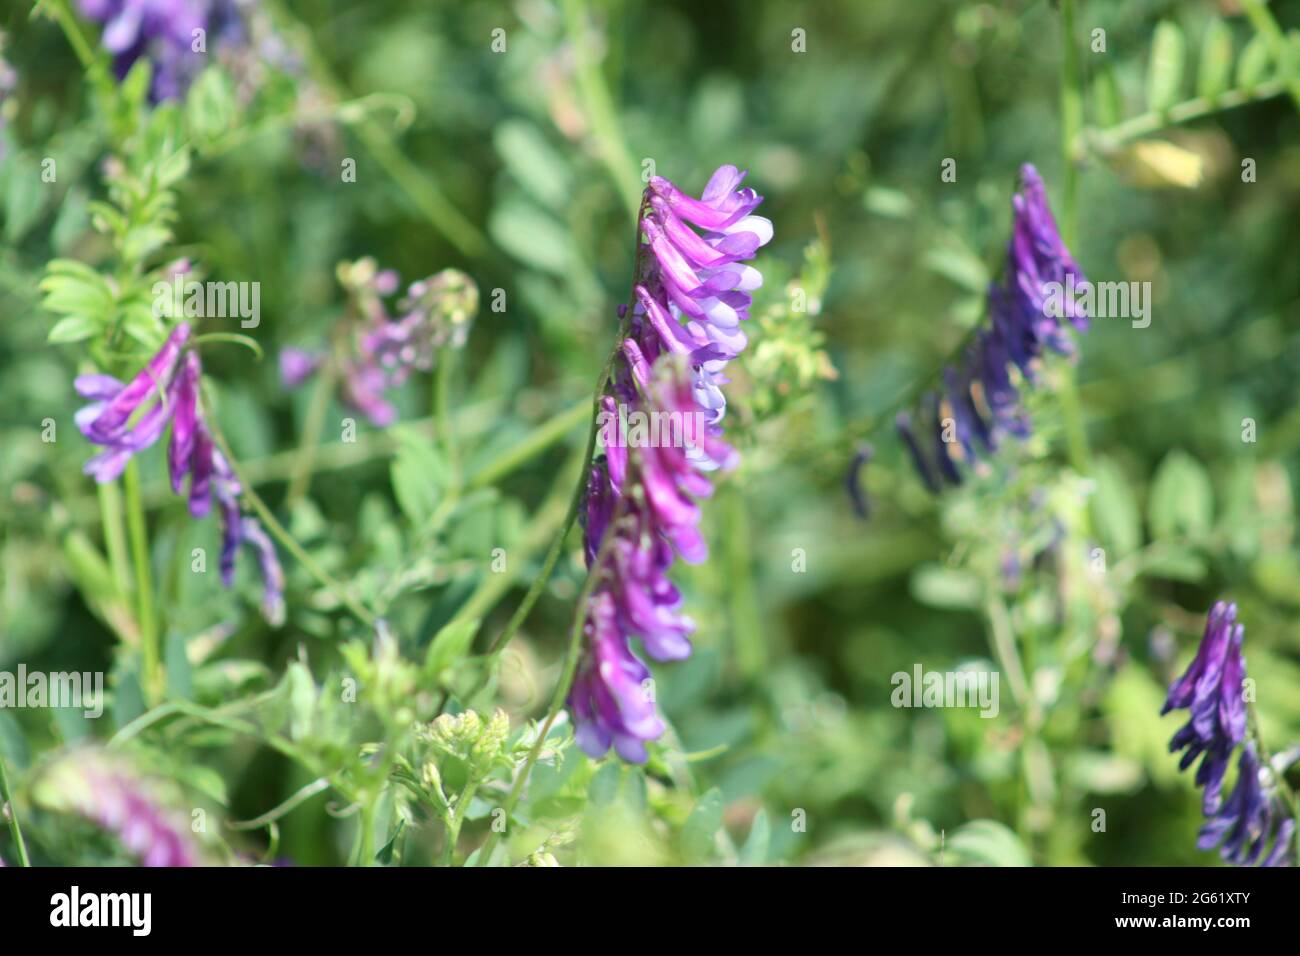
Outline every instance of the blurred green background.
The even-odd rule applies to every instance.
[[[1293,528],[1300,428],[1300,106],[1283,92],[1111,146],[1087,133],[1079,139],[1076,258],[1091,279],[1151,282],[1151,326],[1102,319],[1080,340],[1077,369],[1056,363],[1033,400],[1035,437],[999,459],[991,474],[936,503],[909,472],[889,426],[898,397],[933,372],[984,314],[984,291],[1002,265],[1018,166],[1035,163],[1059,212],[1063,199],[1061,14],[1048,2],[451,3],[398,0],[381,4],[295,2],[272,10],[296,66],[269,78],[251,101],[234,91],[179,193],[178,248],[218,279],[262,282],[261,365],[236,348],[204,354],[227,433],[270,504],[279,503],[310,395],[281,389],[272,358],[281,346],[319,342],[343,308],[334,265],[368,254],[410,280],[454,265],[477,279],[484,303],[459,374],[458,417],[472,466],[490,461],[544,419],[586,399],[629,289],[635,201],[646,164],[695,194],[720,163],[745,167],[777,234],[758,260],[767,281],[755,314],[765,316],[736,372],[730,433],[746,458],[706,509],[712,560],[681,577],[699,632],[691,661],[656,667],[660,704],[688,755],[692,792],[721,789],[726,830],[742,844],[760,807],[772,823],[765,861],[908,863],[947,860],[1123,865],[1215,863],[1194,847],[1200,799],[1164,745],[1182,721],[1157,716],[1166,684],[1190,657],[1210,603],[1222,595],[1238,600],[1267,740],[1300,742],[1300,567]],[[96,490],[79,469],[89,451],[72,424],[75,353],[50,344],[36,284],[49,257],[103,258],[87,217],[107,144],[74,55],[56,26],[9,1],[0,20],[20,83],[6,109],[0,307],[0,669],[121,668],[112,635],[82,601],[65,568],[69,529],[98,537]],[[484,544],[520,533],[582,436],[577,429],[438,536],[416,535],[391,477],[402,443],[374,434],[326,459],[291,524],[335,574],[379,591],[407,570],[427,576],[393,602],[390,618],[405,650],[416,656],[480,581]],[[1148,113],[1156,24],[1176,24],[1186,52],[1176,77],[1179,102],[1195,98],[1203,38],[1216,16],[1230,29],[1235,62],[1257,31],[1234,2],[1091,1],[1075,4],[1085,127],[1100,131]],[[219,643],[218,657],[259,662],[251,687],[270,685],[303,645],[317,663],[347,631],[288,557],[290,622],[274,631],[246,611],[248,601],[201,577],[167,579],[168,635]],[[517,720],[544,711],[582,572],[575,537],[494,692]],[[892,673],[993,663],[1000,628],[1024,659],[1026,697],[1015,699],[1004,677],[1000,715],[890,707]],[[222,779],[232,818],[254,817],[309,779],[282,757],[238,741],[193,760]],[[61,741],[107,732],[62,715],[0,712],[0,745],[21,768]],[[216,540],[164,491],[161,454],[144,471],[160,575],[173,553]],[[283,820],[282,854],[302,864],[340,862],[339,824],[314,805]],[[858,440],[876,449],[864,475],[874,514],[858,522],[842,485]],[[540,558],[534,547],[515,587],[491,608],[485,632],[500,629]],[[591,860],[658,861],[657,853],[586,839]],[[428,416],[429,384],[421,378],[400,393],[404,422]],[[1087,448],[1069,454],[1067,395],[1073,378]],[[806,313],[791,313],[786,287],[815,290],[829,259],[829,282]],[[1283,30],[1300,26],[1300,2],[1270,5]],[[44,156],[59,158],[57,185],[32,187]],[[43,419],[58,422],[58,442],[41,442]],[[346,158],[356,159],[357,182],[339,181]],[[1106,52],[1089,49],[1093,29],[1106,30]],[[806,52],[792,51],[792,30],[805,30]]]

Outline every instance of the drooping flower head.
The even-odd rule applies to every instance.
[[[1171,738],[1170,751],[1183,751],[1179,769],[1186,769],[1200,757],[1195,784],[1204,787],[1203,810],[1208,820],[1201,831],[1197,846],[1207,851],[1222,843],[1221,854],[1226,861],[1239,865],[1252,865],[1259,861],[1271,836],[1274,848],[1263,860],[1263,865],[1284,865],[1296,821],[1286,817],[1270,768],[1262,767],[1254,742],[1247,740],[1248,719],[1244,687],[1246,672],[1243,654],[1244,626],[1236,620],[1237,605],[1220,601],[1212,607],[1197,653],[1185,672],[1171,684],[1161,715],[1176,709],[1189,710],[1189,721]],[[1241,746],[1236,785],[1226,801],[1222,798],[1223,781],[1234,752]]]
[[[263,611],[274,625],[283,621],[283,576],[273,547],[255,518],[242,516],[239,483],[228,461],[214,443],[200,401],[202,365],[197,351],[189,347],[191,327],[183,322],[175,327],[159,350],[128,384],[106,374],[79,375],[73,387],[91,402],[78,411],[75,420],[84,437],[105,449],[87,461],[83,470],[101,484],[117,479],[132,457],[158,442],[170,424],[171,436],[167,451],[169,477],[174,493],[183,494],[188,479],[188,507],[192,517],[202,518],[210,511],[213,497],[218,501],[223,537],[221,576],[226,587],[233,586],[235,558],[245,540],[257,550],[264,586]]]
[[[192,839],[185,813],[168,807],[161,797],[166,789],[161,783],[144,781],[134,766],[121,757],[97,750],[79,750],[62,756],[41,772],[33,786],[35,802],[50,810],[82,816],[113,836],[126,852],[148,867],[186,867],[203,865],[204,861],[199,848]]]
[[[681,611],[682,596],[667,574],[677,558],[696,564],[707,558],[699,501],[712,493],[708,472],[734,467],[738,456],[721,440],[726,366],[747,344],[740,324],[748,319],[752,291],[761,285],[761,274],[744,262],[772,237],[771,222],[752,214],[762,197],[739,186],[744,174],[729,165],[716,171],[699,199],[686,195],[665,178],[653,178],[644,196],[638,229],[642,241],[634,287],[635,299],[602,411],[607,416],[646,414],[679,424],[678,435],[687,439],[606,443],[589,476],[584,519],[587,562],[597,580],[585,615],[586,650],[568,699],[578,745],[595,758],[613,746],[622,759],[645,762],[647,741],[659,738],[665,726],[655,707],[649,669],[635,654],[630,641],[637,638],[648,656],[661,662],[689,657],[694,622]]]
[[[1237,782],[1231,794],[1213,814],[1200,831],[1197,845],[1200,850],[1210,850],[1218,846],[1223,860],[1237,866],[1251,866],[1257,863],[1264,867],[1288,866],[1290,846],[1295,830],[1295,820],[1287,816],[1283,805],[1270,781],[1272,771],[1262,767],[1253,743],[1247,742],[1242,749],[1239,761]]]
[[[1021,168],[1021,189],[1013,198],[1013,228],[1003,277],[988,290],[989,322],[976,335],[957,362],[943,371],[941,387],[922,399],[918,423],[905,411],[898,419],[897,428],[924,483],[933,491],[963,482],[959,462],[969,468],[996,450],[1004,436],[1026,437],[1031,426],[1020,401],[1020,389],[1037,384],[1042,357],[1048,352],[1073,356],[1075,347],[1066,327],[1085,332],[1089,322],[1083,303],[1072,291],[1087,282],[1060,235],[1046,198],[1043,181],[1031,164]]]
[[[283,349],[280,358],[281,378],[286,387],[295,387],[310,377],[326,362],[333,362],[339,373],[341,399],[367,417],[376,427],[386,427],[396,420],[397,412],[385,393],[402,385],[413,371],[430,371],[443,348],[459,349],[465,345],[472,320],[478,308],[478,290],[473,280],[460,270],[448,269],[411,284],[397,306],[397,316],[391,315],[384,299],[395,294],[400,281],[393,270],[377,270],[372,258],[339,265],[338,276],[349,296],[349,306],[336,335],[334,348],[328,353],[297,348]]]
[[[1177,709],[1189,709],[1191,717],[1171,740],[1170,751],[1184,750],[1179,769],[1185,769],[1204,754],[1196,776],[1197,785],[1205,787],[1204,802],[1207,815],[1218,808],[1223,778],[1233,750],[1245,739],[1247,720],[1242,683],[1245,676],[1245,665],[1242,653],[1244,626],[1236,621],[1237,605],[1219,601],[1211,609],[1197,654],[1185,673],[1171,685],[1161,714]]]

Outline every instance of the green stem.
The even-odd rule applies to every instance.
[[[446,823],[447,833],[442,855],[443,866],[451,866],[454,862],[454,855],[465,813],[480,781],[472,773],[467,780]]]
[[[138,625],[140,634],[141,683],[149,703],[156,703],[161,696],[163,689],[157,625],[155,616],[149,542],[141,496],[137,461],[132,460],[125,469],[123,479],[127,512],[127,519],[135,577]]]
[[[573,55],[578,89],[586,107],[586,112],[602,158],[629,212],[636,218],[642,199],[642,189],[636,171],[636,166],[624,140],[610,93],[594,56],[589,37],[585,0],[564,0],[565,29]]]
[[[97,486],[104,540],[112,571],[122,603],[129,606],[131,591],[131,572],[122,515],[122,501],[119,487],[116,482],[105,482]]]
[[[1272,98],[1286,91],[1286,83],[1280,79],[1272,79],[1250,89],[1233,89],[1212,97],[1198,97],[1178,103],[1162,111],[1149,111],[1104,129],[1084,131],[1073,147],[1076,154],[1087,146],[1103,154],[1115,151],[1129,142],[1160,131],[1170,126],[1184,124],[1229,109]]]
[[[1061,110],[1061,140],[1063,163],[1063,186],[1064,196],[1061,231],[1067,245],[1073,247],[1077,220],[1077,173],[1075,143],[1083,124],[1082,91],[1076,35],[1076,0],[1060,0],[1062,69],[1060,98]]]
[[[448,200],[442,191],[423,169],[412,162],[398,149],[389,133],[371,120],[363,119],[353,128],[371,155],[413,202],[416,207],[441,234],[466,257],[473,259],[486,255],[488,248],[487,240],[477,227]],[[331,98],[342,102],[351,98],[318,51],[309,30],[288,11],[284,3],[274,3],[273,15],[283,34],[293,37],[307,64],[314,82]]]
[[[564,438],[581,422],[586,419],[589,412],[588,403],[584,400],[549,419],[505,452],[470,475],[465,485],[468,489],[473,490],[494,484],[502,478],[526,464]]]
[[[67,0],[46,0],[44,6],[51,18],[57,22],[82,66],[91,76],[96,88],[107,104],[114,97],[115,83],[107,68],[104,58],[92,48],[81,32],[80,28],[68,5]]]
[[[0,807],[6,812],[10,833],[16,845],[19,863],[23,867],[30,867],[31,865],[10,787],[7,778],[4,758],[0,754]]]
[[[576,674],[577,665],[581,654],[588,603],[595,586],[600,577],[605,559],[616,537],[612,529],[622,518],[623,509],[621,502],[603,536],[576,602],[562,677],[556,686],[546,719],[516,778],[503,808],[507,825],[552,727],[566,700]],[[491,857],[500,838],[500,832],[494,830],[481,850],[477,862],[477,866],[486,866]]]
[[[314,577],[325,587],[360,621],[372,629],[376,624],[376,617],[361,604],[301,546],[281,524],[252,486],[244,477],[220,429],[210,421],[213,438],[226,458],[242,487],[242,493],[248,500],[267,529],[303,566]]]
[[[459,452],[450,417],[451,397],[451,379],[454,373],[454,360],[457,352],[449,348],[442,348],[438,357],[435,372],[433,414],[438,441],[446,458],[452,477],[452,487],[458,490],[461,486],[461,478]]]
[[[335,367],[333,361],[327,361],[318,376],[304,423],[302,436],[294,462],[292,476],[285,496],[285,507],[288,511],[309,489],[321,432],[336,382]]]
[[[1066,245],[1074,250],[1077,238],[1078,178],[1076,143],[1083,125],[1082,87],[1076,31],[1076,0],[1060,0],[1062,56],[1061,85],[1061,135],[1063,190],[1061,233]],[[1072,467],[1083,475],[1090,472],[1090,454],[1073,364],[1061,363],[1059,396],[1066,433],[1068,453]]]
[[[516,611],[489,647],[487,653],[489,658],[487,670],[488,674],[527,617],[549,581],[569,532],[575,522],[585,496],[592,461],[595,453],[601,402],[619,350],[617,345],[609,354],[600,372],[591,403],[587,442],[579,474],[564,521],[547,554],[542,567]],[[617,341],[622,342],[622,334]]]

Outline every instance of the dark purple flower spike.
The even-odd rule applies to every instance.
[[[942,388],[922,400],[921,436],[913,432],[910,417],[900,418],[899,431],[925,485],[937,494],[944,484],[961,484],[959,464],[968,469],[998,449],[1002,436],[1028,437],[1031,425],[1020,403],[1021,389],[1038,381],[1038,367],[1047,351],[1073,356],[1074,348],[1066,323],[1083,332],[1089,320],[1080,303],[1066,291],[1087,282],[1062,239],[1049,206],[1042,180],[1032,165],[1020,168],[1021,189],[1013,198],[1014,223],[1003,278],[989,289],[989,326],[978,332],[956,364],[944,370]]]

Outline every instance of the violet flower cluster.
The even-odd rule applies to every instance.
[[[707,472],[734,466],[738,456],[721,439],[726,364],[747,345],[741,325],[749,316],[750,292],[761,284],[761,274],[745,262],[773,236],[771,222],[752,213],[762,200],[752,189],[739,187],[744,174],[731,165],[716,170],[699,199],[684,194],[666,178],[651,179],[640,215],[635,299],[611,382],[611,393],[602,398],[602,411],[611,416],[637,411],[665,415],[668,421],[700,421],[694,440],[637,443],[634,447],[608,442],[589,475],[584,521],[586,558],[595,582],[585,614],[585,651],[568,698],[579,746],[592,757],[602,756],[612,745],[621,758],[638,763],[647,760],[646,742],[661,736],[665,726],[655,707],[648,666],[635,654],[631,641],[638,638],[646,654],[659,662],[689,657],[694,623],[681,611],[682,595],[667,575],[676,558],[696,564],[708,557],[698,500],[712,493]]]
[[[1024,438],[1030,433],[1030,422],[1020,402],[1020,388],[1037,385],[1042,356],[1049,351],[1073,357],[1075,349],[1066,324],[1082,332],[1088,329],[1088,317],[1081,303],[1068,292],[1086,281],[1062,239],[1049,206],[1042,179],[1031,164],[1021,168],[1021,190],[1013,199],[1014,223],[1004,278],[989,291],[990,323],[978,332],[958,363],[943,370],[943,387],[922,397],[915,425],[911,412],[900,413],[895,424],[921,478],[932,492],[963,481],[958,461],[971,467],[996,448],[1006,434]]]
[[[391,316],[383,299],[396,293],[400,280],[393,270],[376,270],[373,260],[365,259],[339,266],[339,278],[350,294],[351,306],[337,333],[332,356],[323,350],[288,348],[280,352],[280,374],[286,387],[296,387],[317,372],[325,361],[334,361],[339,372],[341,398],[379,428],[394,423],[398,414],[385,393],[404,384],[413,371],[429,371],[443,348],[459,349],[465,345],[472,319],[478,308],[478,289],[470,276],[450,268],[409,285],[404,297],[397,303],[398,316]]]
[[[1265,783],[1265,775],[1253,742],[1247,741],[1247,715],[1243,684],[1246,675],[1243,654],[1244,626],[1236,621],[1237,605],[1219,601],[1212,607],[1198,652],[1185,673],[1171,684],[1162,715],[1178,708],[1190,711],[1189,721],[1171,738],[1170,751],[1183,751],[1179,769],[1186,769],[1200,757],[1195,782],[1204,788],[1203,809],[1208,821],[1199,832],[1198,847],[1205,851],[1220,845],[1221,858],[1236,865],[1252,865],[1260,860],[1271,837],[1272,848],[1261,864],[1266,866],[1287,865],[1287,852],[1295,829],[1295,819],[1287,818],[1276,790]],[[1223,780],[1234,752],[1242,744],[1236,786],[1226,801],[1222,797]]]
[[[36,782],[34,795],[38,802],[56,811],[74,813],[87,819],[114,837],[126,852],[148,867],[191,867],[205,864],[199,848],[193,843],[185,817],[169,810],[159,798],[156,789],[143,782],[134,767],[113,756],[97,751],[78,751],[58,759]]]
[[[235,45],[244,42],[245,33],[237,0],[77,0],[82,15],[103,25],[101,44],[114,57],[114,68],[119,78],[124,77],[141,56],[151,60],[153,73],[150,95],[154,102],[183,96],[190,84],[207,62],[206,51],[225,45]],[[202,49],[195,50],[196,36],[202,36]]]
[[[177,325],[159,350],[130,382],[125,383],[107,374],[80,375],[74,382],[77,393],[91,402],[78,411],[75,420],[84,437],[104,450],[87,461],[83,470],[101,484],[117,479],[133,456],[158,442],[170,423],[171,433],[167,458],[172,491],[181,495],[188,479],[188,507],[194,518],[206,517],[215,498],[220,514],[223,537],[220,568],[223,585],[233,586],[236,555],[245,543],[257,552],[264,588],[262,610],[269,621],[278,625],[284,619],[283,574],[273,545],[257,519],[241,514],[240,499],[242,488],[227,459],[215,445],[200,402],[201,363],[197,351],[187,347],[192,331],[186,322]]]

